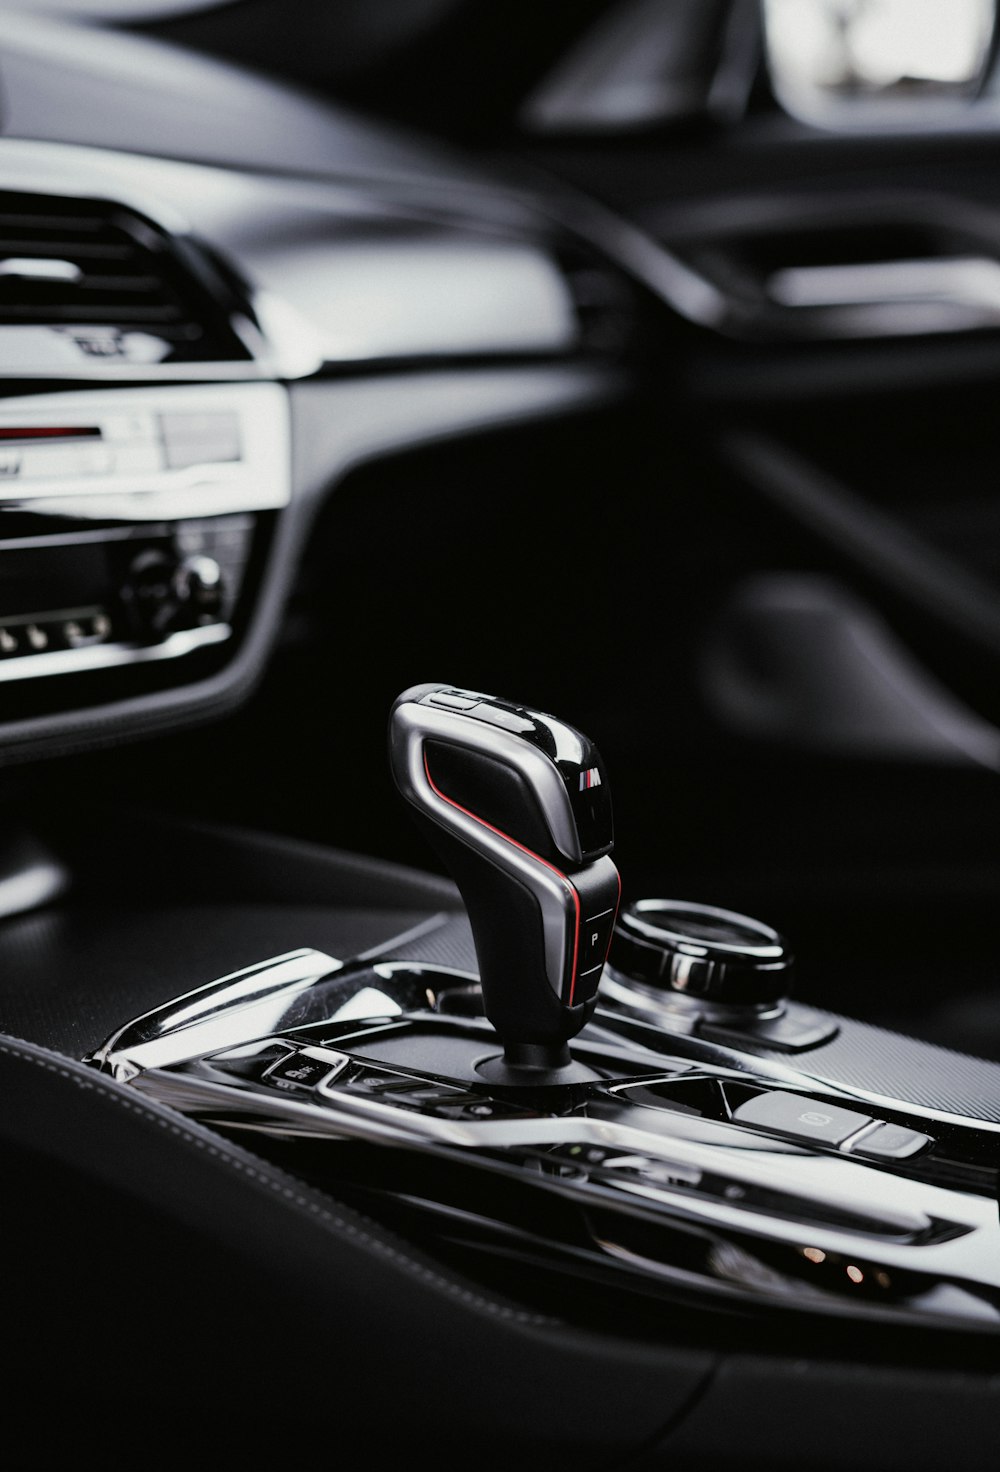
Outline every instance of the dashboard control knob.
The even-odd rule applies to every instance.
[[[390,761],[394,780],[458,884],[473,928],[485,1011],[504,1047],[503,1056],[481,1061],[480,1072],[494,1084],[536,1084],[594,1077],[569,1054],[568,1043],[591,1018],[619,903],[620,879],[612,859],[613,823],[607,775],[595,745],[578,730],[549,715],[483,693],[429,683],[406,690],[393,705],[389,726]]]
[[[135,557],[129,567],[120,595],[137,636],[149,639],[161,639],[174,632],[218,622],[222,615],[226,592],[224,575],[218,562],[212,557],[199,553],[179,557],[168,549],[146,548]]]
[[[173,627],[192,627],[219,620],[225,592],[223,572],[218,562],[211,556],[197,553],[185,556],[176,564],[171,581],[171,588],[177,607],[177,620]]]
[[[620,978],[653,995],[669,993],[731,1008],[766,1009],[782,1002],[792,987],[794,960],[782,936],[773,928],[742,914],[700,903],[646,898],[627,905],[617,920],[609,961]]]

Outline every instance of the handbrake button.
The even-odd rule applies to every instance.
[[[733,1112],[733,1121],[794,1139],[837,1146],[872,1122],[870,1117],[855,1111],[824,1103],[818,1104],[800,1095],[781,1091],[770,1091],[759,1095],[738,1106]]]

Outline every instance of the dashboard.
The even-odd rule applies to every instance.
[[[592,249],[497,188],[495,224],[448,198],[406,206],[377,182],[369,189],[226,170],[81,147],[6,139],[2,147],[0,340],[9,377],[2,415],[4,593],[2,671],[6,697],[0,740],[6,760],[26,755],[55,738],[63,747],[160,727],[241,699],[262,668],[312,515],[346,471],[376,456],[486,426],[555,415],[616,399],[628,378],[619,360],[630,308],[626,283]]]

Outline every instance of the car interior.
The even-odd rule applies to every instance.
[[[7,1447],[264,1466],[275,1455],[587,1472],[975,1472],[995,1466],[1000,1417],[1000,504],[995,483],[1000,367],[1000,22],[987,0],[438,0],[3,0],[0,28],[0,1081],[10,1348]]]

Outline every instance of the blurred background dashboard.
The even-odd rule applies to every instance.
[[[90,832],[101,802],[158,807],[434,867],[386,782],[383,725],[394,694],[415,680],[442,677],[560,711],[596,737],[613,775],[620,861],[628,892],[682,894],[759,914],[796,940],[806,993],[961,1046],[1000,1049],[990,904],[996,891],[1000,698],[994,385],[1000,361],[1000,221],[996,199],[997,111],[992,7],[955,9],[946,47],[927,12],[904,34],[897,7],[689,0],[528,4],[462,0],[328,6],[311,0],[73,4],[8,6],[0,17],[0,553],[0,758],[11,834]]]

